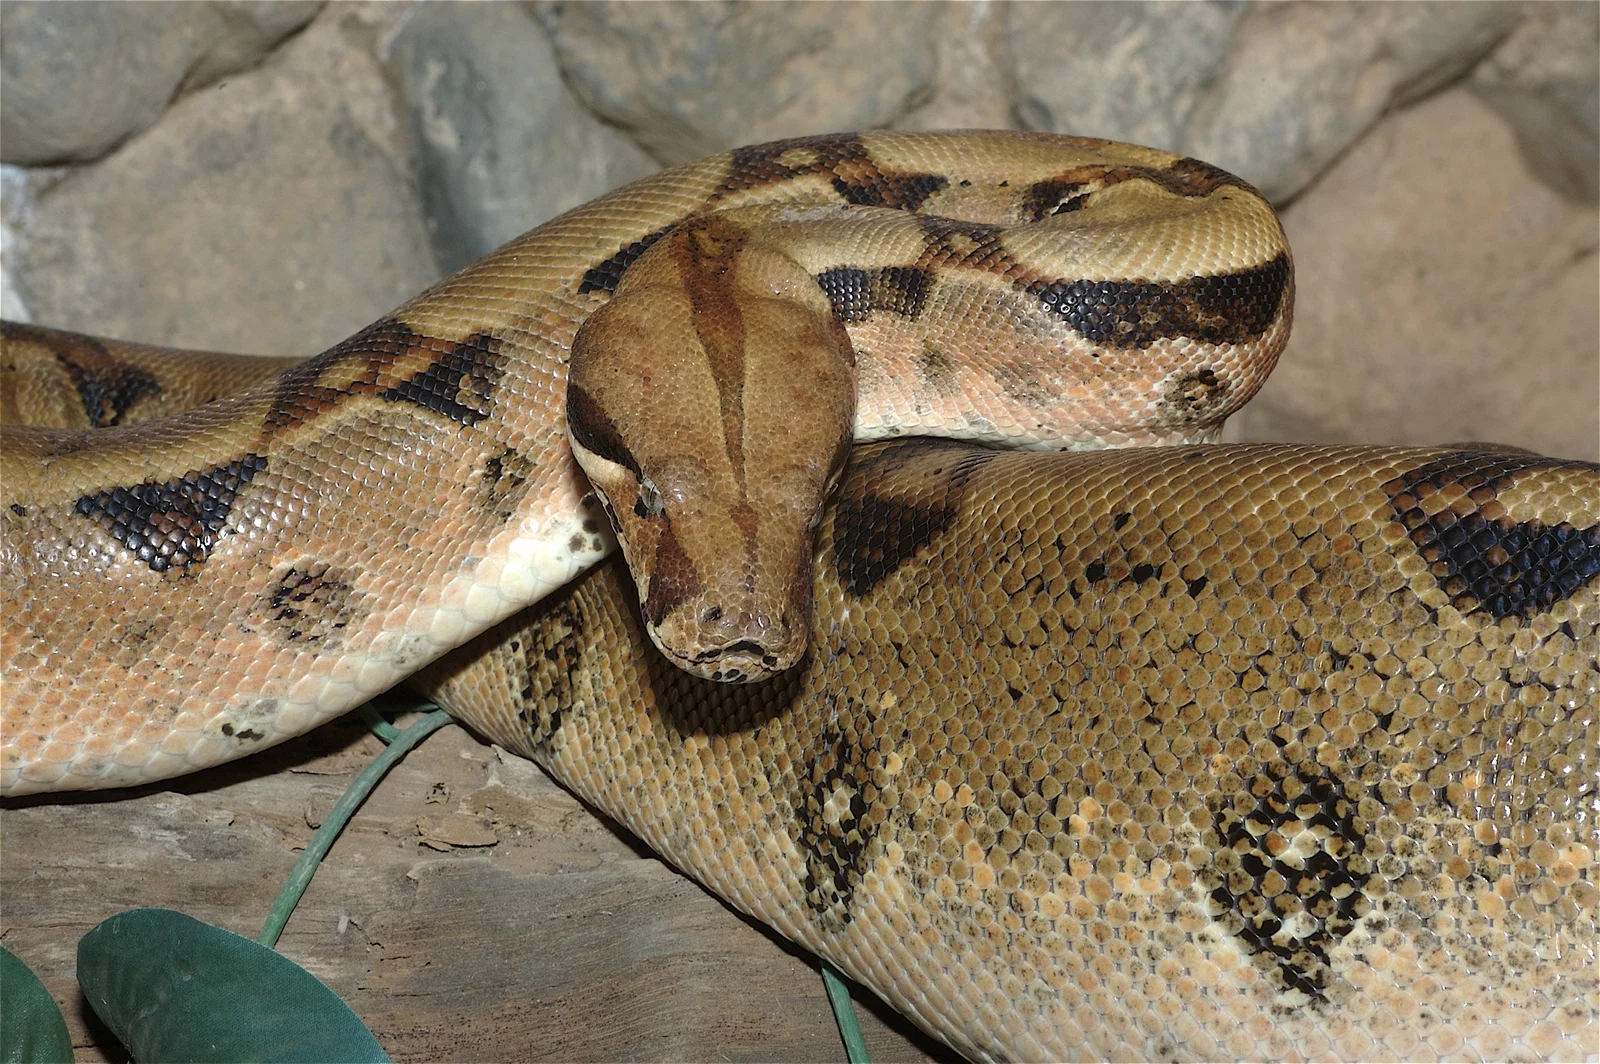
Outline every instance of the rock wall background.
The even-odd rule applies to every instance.
[[[1197,155],[1247,177],[1282,207],[1301,277],[1296,332],[1276,378],[1230,429],[1231,438],[1390,442],[1496,439],[1566,456],[1600,457],[1596,158],[1600,6],[1592,2],[1398,3],[678,3],[7,3],[0,5],[0,134],[8,316],[154,342],[270,353],[315,353],[461,265],[559,211],[659,167],[756,140],[849,128],[1015,126],[1129,139]]]

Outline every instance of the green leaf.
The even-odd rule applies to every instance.
[[[0,947],[0,1064],[71,1064],[74,1058],[73,1049],[62,1014],[44,985],[24,963],[8,950]]]
[[[382,1047],[350,1009],[332,991],[305,970],[269,948],[172,910],[134,909],[114,915],[87,934],[78,944],[77,977],[93,1009],[138,1061],[388,1062]]]

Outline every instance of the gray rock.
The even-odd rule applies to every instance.
[[[925,3],[731,3],[723,0],[689,3],[668,0],[649,4],[539,3],[533,11],[552,39],[564,71],[578,97],[596,114],[627,131],[662,164],[676,164],[737,145],[799,134],[888,126],[932,97],[937,70],[936,45],[938,5]]]
[[[0,161],[23,164],[92,160],[159,118],[176,92],[204,85],[256,61],[279,40],[313,18],[321,2],[132,3],[85,0],[79,3],[8,2],[0,6]]]
[[[1279,205],[1289,201],[1392,106],[1421,98],[1464,73],[1512,29],[1522,9],[1509,3],[1320,3],[1254,4],[1239,24],[1225,67],[1192,114],[1179,149],[1245,176]]]
[[[1473,73],[1470,86],[1505,118],[1516,132],[1519,146],[1534,173],[1562,195],[1592,205],[1600,196],[1600,59],[1600,5],[1590,2],[1550,2],[1529,5],[1526,15],[1513,33]]]
[[[420,290],[436,276],[410,177],[411,165],[381,69],[366,47],[395,8],[339,5],[330,9],[261,68],[179,101],[156,126],[95,165],[80,168],[42,191],[7,255],[14,285],[36,322],[150,342],[268,354],[310,354],[339,339]]]
[[[31,177],[44,171],[4,165],[0,165],[0,222],[0,317],[12,321],[30,322],[32,318],[12,280],[13,269],[12,264],[19,242],[19,224],[31,214],[34,202]]]
[[[1192,4],[1114,2],[1009,5],[1006,10],[1008,43],[1015,60],[1018,120],[1026,128],[1129,141],[1172,150],[1179,148],[1190,115],[1226,62],[1235,26],[1247,9],[1242,4],[1212,0]]]
[[[411,10],[390,45],[389,64],[400,86],[417,161],[419,189],[436,261],[444,272],[454,271],[546,219],[658,168],[655,162],[621,133],[597,121],[579,106],[566,88],[547,37],[523,8],[507,5],[422,4]]]
[[[325,0],[209,0],[204,15],[190,9],[199,6],[191,2],[182,5],[203,46],[196,49],[194,61],[179,91],[189,91],[212,83],[229,74],[248,68],[291,33],[310,22],[323,7]]]
[[[1405,4],[1243,3],[1211,0],[1201,3],[1127,3],[1021,4],[1007,6],[1007,40],[1015,62],[1017,119],[1024,127],[1134,141],[1194,155],[1245,176],[1277,203],[1287,202],[1392,105],[1416,99],[1462,74],[1510,31],[1522,9],[1509,3],[1415,3]]]
[[[1600,438],[1595,395],[1600,394],[1600,258],[1596,257],[1598,212],[1559,197],[1527,170],[1506,123],[1466,88],[1455,88],[1386,118],[1283,215],[1297,264],[1298,296],[1293,339],[1261,393],[1229,426],[1229,439],[1434,444],[1473,439],[1510,443],[1555,456],[1597,459]]]
[[[909,129],[1009,128],[1013,125],[1011,95],[1013,79],[1005,55],[1005,9],[983,0],[952,0],[939,6],[937,30],[934,41],[939,73],[933,98],[895,121],[896,128]]]

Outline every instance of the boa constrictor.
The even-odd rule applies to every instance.
[[[1596,1034],[1595,753],[1600,703],[1600,470],[1499,451],[1188,446],[1052,456],[1001,455],[948,442],[904,442],[858,454],[817,535],[810,655],[770,682],[732,687],[689,677],[649,651],[626,580],[610,565],[438,662],[421,681],[487,737],[535,758],[719,894],[827,957],[973,1058],[1585,1056]],[[1064,390],[1145,413],[1068,432],[1068,443],[1206,439],[1265,372],[1235,357],[1248,344],[1281,347],[1290,289],[1286,250],[1241,254],[1227,215],[1260,202],[1246,186],[1204,165],[1123,146],[1024,135],[866,135],[764,145],[656,177],[550,223],[284,377],[176,420],[90,435],[5,430],[5,786],[8,792],[125,783],[236,756],[306,728],[552,588],[606,545],[559,446],[565,349],[578,327],[672,223],[712,206],[927,209],[913,254],[856,248],[812,274],[849,333],[856,354],[900,346],[921,389],[877,434],[940,421],[918,405],[977,381],[1029,416]],[[1008,330],[1079,344],[1066,369],[1004,360],[958,384],[950,336],[917,333],[930,293],[950,285],[956,322],[995,305]],[[91,421],[127,419],[164,385],[123,349],[38,335]],[[1071,252],[1046,249],[1009,226],[1057,218]],[[1026,441],[1038,423],[977,415],[980,437]],[[953,190],[989,185],[990,203],[964,208]],[[678,564],[701,574],[719,555],[685,549]],[[642,504],[643,475],[619,482]]]

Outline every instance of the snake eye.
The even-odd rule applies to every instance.
[[[639,497],[634,509],[635,514],[641,518],[653,517],[663,513],[664,505],[660,492],[655,483],[647,476],[641,476],[638,489]]]

